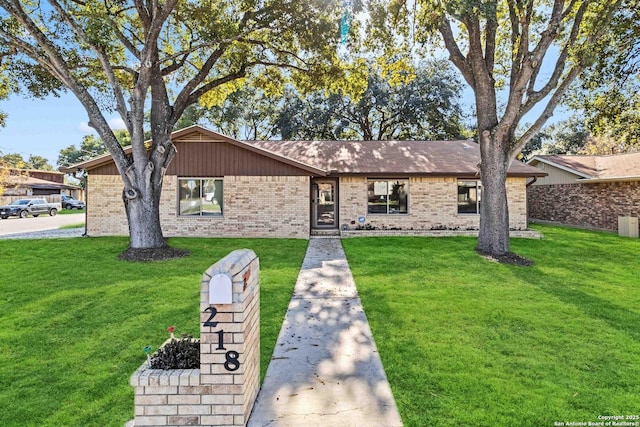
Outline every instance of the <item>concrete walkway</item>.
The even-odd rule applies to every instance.
[[[312,238],[310,242],[266,376],[248,424],[249,427],[319,426],[401,426],[402,423],[346,259],[340,239]]]

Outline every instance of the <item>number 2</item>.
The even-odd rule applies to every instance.
[[[219,322],[212,322],[211,320],[215,317],[217,313],[217,309],[214,307],[210,307],[205,308],[204,312],[211,312],[211,314],[208,319],[204,322],[203,326],[208,327],[216,327],[218,323]]]

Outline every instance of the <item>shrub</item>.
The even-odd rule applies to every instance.
[[[174,369],[196,369],[200,368],[200,341],[188,335],[184,334],[180,339],[173,338],[160,348],[151,358],[150,365],[151,369],[161,369],[165,370]]]

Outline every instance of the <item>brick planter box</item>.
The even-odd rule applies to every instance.
[[[168,370],[150,369],[145,362],[131,377],[130,384],[135,388],[135,422],[130,422],[128,426],[208,426],[234,425],[236,420],[231,412],[238,412],[238,416],[242,415],[242,407],[238,406],[235,410],[231,408],[234,404],[234,392],[240,394],[242,386],[230,384],[221,385],[202,384],[200,380],[200,369]]]
[[[154,426],[246,426],[259,389],[259,260],[253,251],[244,249],[235,251],[213,265],[204,273],[200,290],[200,369],[151,370],[146,362],[130,377],[130,383],[135,389],[135,419],[127,423],[127,427]]]
[[[212,414],[217,404],[233,403],[233,396],[228,395],[220,389],[214,389],[222,386],[202,385],[200,381],[200,369],[170,370],[150,369],[146,362],[131,376],[130,383],[135,388],[135,424],[130,422],[130,426],[153,426],[212,425],[233,424],[233,416]]]

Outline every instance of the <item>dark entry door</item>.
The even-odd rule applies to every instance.
[[[337,204],[337,185],[336,181],[324,180],[322,181],[314,181],[312,185],[312,224],[313,228],[336,228],[337,224],[336,212]]]

